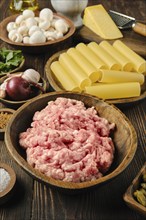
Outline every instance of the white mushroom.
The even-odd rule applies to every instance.
[[[23,39],[22,35],[17,32],[12,35],[10,36],[12,37],[8,38],[14,42],[21,43]]]
[[[44,21],[39,22],[39,27],[44,30],[48,30],[50,26],[50,21],[46,20],[42,20]]]
[[[58,32],[62,32],[64,34],[67,32],[69,27],[67,23],[62,19],[58,19],[55,23],[55,28]]]
[[[28,30],[29,30],[27,26],[20,26],[17,30],[17,32],[21,34],[22,36],[26,36],[28,34]]]
[[[63,37],[63,33],[61,32],[56,31],[56,39],[58,39]]]
[[[10,22],[8,23],[6,28],[9,33],[10,31],[16,29],[17,27],[16,23],[14,22]]]
[[[57,32],[55,31],[45,31],[44,33],[48,41],[49,40],[53,40],[57,39]]]
[[[23,15],[19,15],[15,20],[15,22],[18,26],[22,21],[26,20],[25,19]]]
[[[42,22],[40,21],[44,20],[39,17],[34,17],[34,18],[37,22],[38,25],[40,23],[38,22]]]
[[[33,11],[28,9],[27,9],[23,11],[22,15],[23,15],[25,19],[32,17],[36,16],[35,15]]]
[[[41,10],[39,16],[41,19],[51,21],[53,18],[53,14],[52,10],[48,8],[45,8]]]
[[[23,38],[23,43],[25,44],[29,44],[29,38],[31,37],[26,36],[24,37]]]
[[[41,29],[37,26],[36,25],[32,26],[29,30],[28,35],[30,36],[36,31],[41,31]]]
[[[37,21],[32,17],[28,18],[25,20],[26,24],[27,27],[30,28],[35,25],[37,25]]]
[[[22,78],[28,81],[29,82],[38,83],[40,79],[40,75],[39,72],[35,71],[37,70],[32,69],[28,69],[24,71],[22,75]]]
[[[13,35],[14,35],[18,32],[16,31],[18,30],[15,29],[11,30],[8,34],[8,38],[11,39]]]
[[[42,31],[36,31],[30,36],[29,41],[30,44],[38,43],[42,43],[46,42],[46,38]]]

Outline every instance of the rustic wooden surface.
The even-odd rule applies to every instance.
[[[17,180],[15,192],[13,196],[9,202],[1,206],[0,207],[0,219],[5,220],[82,220],[128,220],[144,220],[144,218],[134,211],[128,208],[123,200],[123,195],[130,184],[146,160],[146,100],[142,100],[144,101],[128,106],[122,108],[123,113],[129,118],[137,132],[138,140],[138,147],[134,158],[126,170],[119,176],[117,178],[93,191],[81,194],[73,195],[68,195],[55,191],[32,179],[32,177],[26,174],[13,160],[9,154],[3,141],[0,141],[0,162],[4,162],[10,165],[15,171],[17,176]],[[144,0],[118,0],[120,1],[112,0],[101,0],[106,9],[111,9],[119,11],[135,17],[139,20],[145,21],[146,1]],[[61,45],[45,54],[37,55],[38,56],[25,54],[26,60],[25,68],[36,68],[45,78],[44,71],[44,66],[49,57],[56,52],[67,48],[80,39],[74,38],[73,41],[65,45]],[[9,7],[10,0],[0,0],[0,21],[12,14],[9,10],[8,5]],[[50,7],[50,1],[40,0],[40,8]],[[100,1],[89,0],[89,4],[95,4],[102,3]],[[1,41],[0,42],[0,46],[10,47],[8,45]],[[139,40],[139,35],[137,35],[137,39]],[[144,43],[142,47],[146,47]],[[130,35],[133,35],[132,30]],[[0,106],[3,107],[3,106],[0,102]]]

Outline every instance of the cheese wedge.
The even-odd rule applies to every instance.
[[[100,3],[99,5],[95,5],[87,7],[85,9],[83,17],[83,24],[86,26],[98,35],[104,39],[115,39],[122,38],[123,36],[121,32],[116,25],[105,9]]]

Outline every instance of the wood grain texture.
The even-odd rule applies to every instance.
[[[138,139],[138,145],[136,153],[131,163],[124,172],[115,179],[107,184],[101,186],[95,190],[77,195],[69,195],[53,190],[33,179],[16,164],[7,150],[4,142],[0,140],[0,161],[11,165],[15,171],[17,176],[16,189],[15,194],[9,202],[1,206],[0,207],[0,219],[5,220],[73,220],[146,220],[140,214],[126,206],[123,199],[123,195],[146,160],[146,99],[141,102],[135,104],[131,103],[129,107],[125,106],[121,107],[122,112],[126,115],[133,125],[136,131]],[[145,22],[145,14],[146,0],[135,0],[131,2],[130,0],[102,0],[102,4],[106,7],[107,10],[112,9],[137,18],[137,19]],[[56,52],[70,47],[80,40],[74,37],[73,42],[68,42],[68,44],[60,45],[52,50],[42,55],[38,55],[36,56],[25,53],[25,58],[27,58],[23,70],[27,68],[33,68],[39,71],[43,77],[45,77],[44,68],[46,61]],[[0,21],[1,21],[8,16],[12,15],[8,8],[10,0],[0,0]],[[40,8],[48,7],[51,6],[50,1],[43,0],[39,0]],[[11,46],[0,40],[1,47],[11,48]],[[101,3],[101,1],[95,0],[89,0],[89,4],[94,4]],[[1,107],[6,107],[0,102]],[[50,87],[48,91],[50,91]]]

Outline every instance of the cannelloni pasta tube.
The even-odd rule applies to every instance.
[[[89,86],[85,88],[85,92],[91,95],[93,95],[103,99],[114,99],[123,98],[136,97],[140,95],[141,87],[140,89],[140,84],[137,82],[131,82],[129,83],[117,83],[107,84],[97,83],[91,86]]]
[[[59,62],[60,61],[56,61],[52,63],[50,67],[52,71],[56,77],[57,79],[61,84],[65,90],[70,91],[80,91],[79,87],[77,85],[73,79],[71,77],[65,70],[61,65]]]
[[[94,65],[96,69],[108,69],[108,68],[104,62],[88,47],[83,43],[79,43],[76,47],[77,50],[84,56],[88,59],[91,64],[92,62],[92,65]]]
[[[113,47],[115,48],[122,54],[126,57],[133,63],[134,69],[136,71],[140,73],[145,73],[146,75],[146,61],[140,56],[132,50],[126,45],[119,40],[117,40],[113,43]]]
[[[103,60],[108,67],[108,69],[115,70],[121,70],[121,67],[122,69],[120,62],[119,64],[115,58],[110,55],[109,54],[105,49],[101,47],[96,43],[94,42],[92,42],[87,45],[97,56],[98,56]]]
[[[74,48],[70,48],[67,52],[74,60],[83,70],[88,76],[92,82],[96,82],[99,78],[99,71],[94,67],[96,66],[91,65],[93,64],[89,62],[79,51]]]
[[[106,41],[102,41],[99,45],[101,47],[105,49],[110,55],[111,56],[115,59],[117,60],[117,62],[121,64],[123,72],[124,71],[132,71],[133,67],[134,67],[131,61],[126,57],[122,54],[117,51],[118,50],[111,45],[111,44]]]
[[[74,79],[76,84],[82,89],[84,89],[85,86],[87,86],[91,85],[91,81],[87,75],[73,59],[66,53],[62,53],[59,57],[59,61],[60,63],[69,75],[70,76]]]

